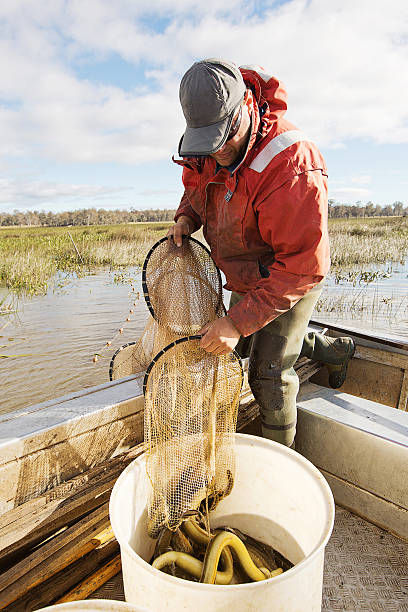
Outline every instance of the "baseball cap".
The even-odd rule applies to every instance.
[[[179,144],[179,156],[208,155],[214,153],[223,146],[227,139],[233,118],[244,98],[246,87],[238,67],[234,63],[221,59],[211,58],[195,62],[182,78],[180,85],[179,97],[187,125],[185,132]]]

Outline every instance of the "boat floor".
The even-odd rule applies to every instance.
[[[341,611],[360,612],[368,611],[373,612],[408,612],[408,544],[400,539],[354,515],[342,508],[336,506],[336,517],[333,533],[326,548],[323,593],[322,610],[333,612]],[[91,597],[115,600],[124,600],[122,574],[120,573],[95,592]]]

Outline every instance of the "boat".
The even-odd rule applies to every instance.
[[[143,452],[143,372],[0,416],[0,609],[11,611],[36,610],[52,603],[88,598],[124,600],[119,548],[109,525],[108,504],[113,485],[126,466]],[[332,336],[351,335],[356,343],[356,352],[349,365],[345,382],[339,390],[330,389],[324,365],[303,358],[298,360],[296,368],[301,384],[298,399],[298,419],[296,449],[319,469],[331,487],[336,503],[336,520],[333,534],[326,549],[322,610],[408,610],[408,594],[406,583],[408,552],[408,342],[382,337],[312,321],[311,328]],[[237,430],[253,435],[260,435],[258,408],[245,378],[240,401]]]

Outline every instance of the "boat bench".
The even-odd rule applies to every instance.
[[[408,413],[376,402],[308,382],[301,387],[298,398],[298,421],[296,439],[296,450],[310,460],[323,474],[331,487],[336,503],[367,520],[408,541]]]

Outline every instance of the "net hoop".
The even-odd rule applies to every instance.
[[[129,342],[119,347],[112,356],[109,367],[109,381],[117,380],[113,378],[114,366],[115,359],[118,355],[120,353],[126,348],[130,346],[133,346],[137,344],[137,342]]]
[[[200,335],[193,335],[180,338],[169,344],[160,351],[154,357],[146,370],[143,383],[143,395],[146,395],[147,386],[150,373],[154,366],[163,354],[164,354],[169,350],[177,345],[188,341],[197,340],[201,340],[202,336]],[[232,350],[233,355],[238,361],[241,373],[241,386],[242,388],[243,378],[244,378],[243,367],[241,358],[238,353],[234,350]]]
[[[150,299],[147,278],[147,268],[151,257],[157,248],[163,243],[173,238],[165,236],[154,244],[149,251],[144,261],[142,269],[142,289],[144,298],[149,311],[152,316],[156,321],[157,319],[153,306]],[[190,241],[201,248],[212,262],[217,273],[219,284],[222,289],[222,280],[220,270],[214,261],[208,248],[198,240],[190,236],[183,235],[181,239]],[[225,306],[222,303],[222,291],[220,291],[219,302],[217,308],[222,305],[225,314],[226,312]]]

